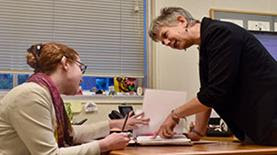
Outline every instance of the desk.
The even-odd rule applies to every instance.
[[[214,142],[210,143],[202,144],[195,144],[192,146],[129,146],[123,150],[117,150],[110,152],[110,155],[212,155],[210,154],[217,155],[262,155],[275,154],[277,155],[277,147],[266,146],[250,145],[245,145],[241,144],[238,142],[234,142],[229,139],[219,138],[216,139],[218,140],[214,140],[208,139]]]

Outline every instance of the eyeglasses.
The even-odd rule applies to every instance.
[[[72,61],[75,61],[77,63],[78,63],[80,69],[82,73],[83,74],[84,74],[87,68],[87,64],[86,66],[85,64],[80,62],[81,61],[75,60]],[[66,56],[65,55],[66,58],[70,59],[73,60],[72,59]]]
[[[81,71],[82,73],[83,74],[84,74],[87,68],[87,65],[84,64],[77,60],[73,60],[78,63]]]

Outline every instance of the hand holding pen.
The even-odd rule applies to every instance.
[[[140,113],[140,114],[133,115],[134,112],[132,110],[124,119],[120,119],[110,120],[110,128],[113,129],[120,129],[120,133],[122,131],[126,131],[134,129],[139,127],[140,126],[144,125],[148,125],[150,120],[149,118],[144,117],[144,113]]]
[[[135,129],[142,125],[148,125],[150,120],[149,118],[144,117],[144,113],[140,113],[140,114],[133,115],[134,112],[132,110],[129,114],[128,112],[128,116],[125,117],[122,128],[122,130],[124,126],[124,131],[126,130],[130,130]]]

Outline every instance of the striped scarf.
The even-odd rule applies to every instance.
[[[49,76],[43,73],[35,73],[26,81],[29,82],[34,82],[42,86],[47,87],[51,95],[52,101],[54,106],[57,124],[57,127],[54,134],[59,147],[64,147],[66,143],[68,145],[73,145],[72,128],[72,127],[66,112],[65,110],[64,103],[60,95],[59,91]]]

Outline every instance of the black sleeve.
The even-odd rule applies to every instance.
[[[228,29],[225,27],[214,27],[210,29],[210,30],[205,40],[206,42],[206,46],[208,66],[208,78],[206,86],[201,86],[200,90],[197,96],[200,102],[210,107],[217,107],[229,98],[233,88],[236,81],[239,70],[239,62],[240,56],[242,49],[242,38],[241,34],[237,33],[233,30]]]

